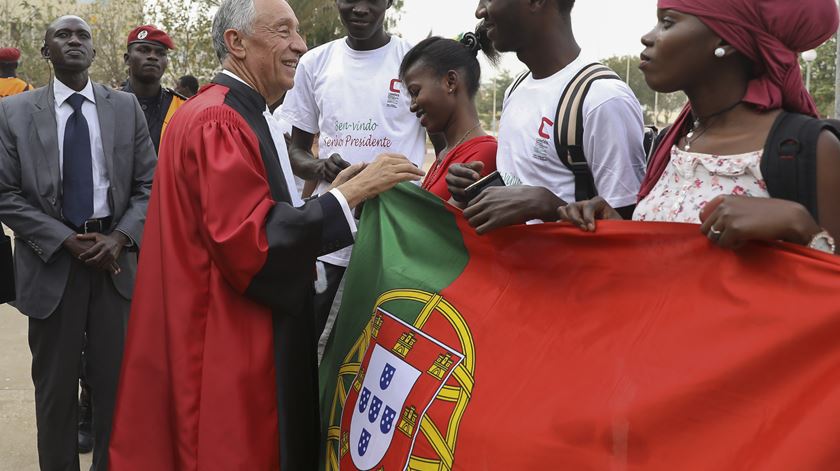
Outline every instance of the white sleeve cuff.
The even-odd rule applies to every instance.
[[[334,188],[328,192],[336,198],[340,205],[347,221],[352,237],[355,239],[357,231],[357,226],[354,219],[353,214],[345,197],[337,188]]]

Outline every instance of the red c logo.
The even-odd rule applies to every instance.
[[[393,79],[392,81],[391,79],[389,90],[390,88],[390,92],[400,94],[400,89],[396,86],[402,82],[398,79]]]
[[[554,127],[554,122],[553,122],[547,118],[543,117],[542,120],[538,133],[540,137],[546,139],[550,139],[551,137],[545,130],[546,126],[550,127]]]

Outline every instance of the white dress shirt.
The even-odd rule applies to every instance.
[[[295,191],[295,185],[286,143],[280,125],[273,117],[267,105],[263,115],[268,126],[278,154],[278,157],[290,195],[292,199],[292,203],[296,208],[304,204],[300,197]],[[333,194],[341,206],[351,232],[354,238],[357,232],[357,226],[350,207],[344,196],[336,187],[328,192]],[[249,84],[233,73],[227,70],[223,70],[222,73],[231,77],[253,89]]]
[[[73,113],[73,108],[66,100],[76,92],[87,98],[82,105],[82,112],[88,124],[92,155],[93,199],[93,213],[91,218],[102,218],[112,215],[108,202],[108,191],[110,183],[106,168],[99,121],[92,84],[89,79],[84,89],[78,92],[68,87],[59,80],[54,78],[53,87],[57,128],[57,136],[59,155],[59,168],[61,177],[63,178],[63,169],[64,151],[63,147],[65,127],[69,118]]]

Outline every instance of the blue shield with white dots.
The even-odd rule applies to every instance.
[[[388,450],[394,434],[398,411],[403,411],[406,399],[422,372],[406,362],[392,352],[377,344],[373,348],[366,375],[359,394],[350,425],[350,442],[354,444],[350,450],[354,464],[358,469],[365,470],[373,468],[382,458]]]
[[[355,471],[404,470],[410,458],[416,437],[420,434],[424,418],[436,397],[462,359],[463,355],[388,313],[378,310],[380,328],[375,336],[371,336],[355,379],[350,385],[341,415],[340,432],[339,469]]]
[[[384,434],[388,434],[391,430],[395,416],[396,416],[396,412],[387,405],[382,415],[382,418],[380,424],[380,431]]]
[[[393,378],[396,371],[394,367],[389,364],[386,364],[382,372],[380,379],[380,387],[382,391],[387,390]]]

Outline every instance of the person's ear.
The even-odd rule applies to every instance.
[[[129,53],[127,52],[125,53],[124,54],[124,65],[128,66],[129,58]]]
[[[224,32],[224,41],[229,54],[234,57],[240,60],[244,60],[246,56],[246,48],[244,42],[245,37],[242,33],[234,29],[229,29]]]
[[[460,78],[458,72],[454,70],[447,71],[445,78],[445,85],[449,91],[450,95],[451,94],[458,89],[459,85]]]
[[[713,54],[718,58],[730,57],[738,51],[725,41],[721,39],[717,41]]]
[[[47,61],[50,57],[50,53],[47,45],[45,41],[40,50],[40,51],[42,58],[47,59]]]

